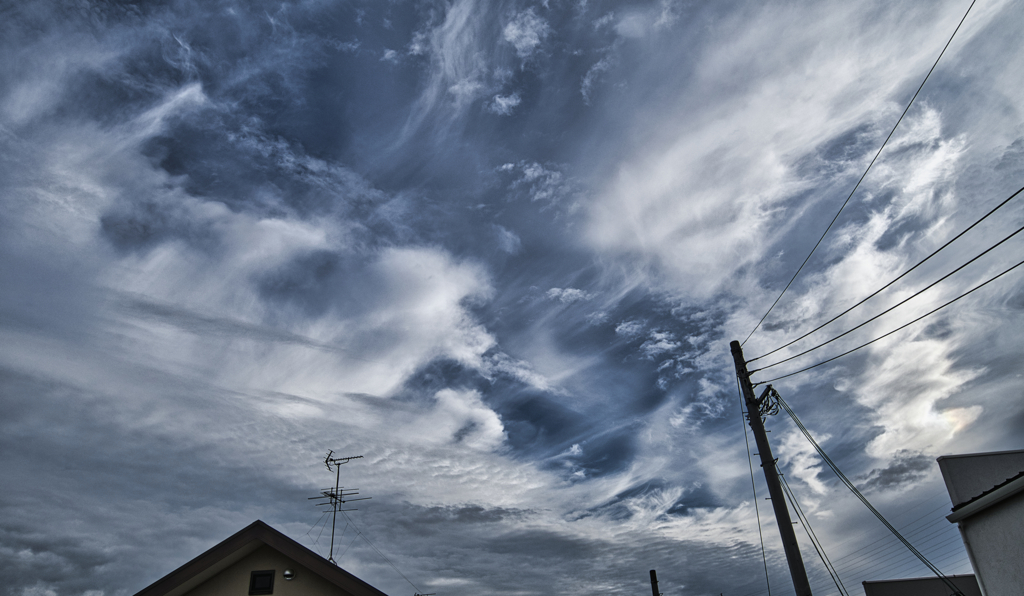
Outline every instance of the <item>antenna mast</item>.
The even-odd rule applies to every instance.
[[[332,510],[332,529],[329,562],[337,564],[333,557],[333,550],[336,526],[336,516],[339,511],[353,511],[357,509],[340,509],[341,505],[350,501],[366,500],[373,497],[355,498],[346,498],[359,494],[357,489],[346,490],[340,487],[340,466],[352,460],[362,458],[363,455],[337,458],[333,456],[333,449],[326,454],[324,462],[328,470],[336,472],[336,482],[333,489],[329,488],[323,489],[318,496],[311,497],[307,500],[326,498],[328,500],[314,505],[318,506],[329,505]]]

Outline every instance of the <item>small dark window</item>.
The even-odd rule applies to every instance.
[[[273,594],[273,587],[276,570],[263,570],[261,571],[252,571],[250,580],[249,595],[266,595]]]

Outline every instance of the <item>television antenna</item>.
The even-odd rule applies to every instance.
[[[326,454],[324,462],[328,470],[336,472],[336,482],[333,488],[324,488],[318,496],[307,498],[310,500],[327,498],[326,501],[314,504],[318,506],[330,506],[333,514],[332,519],[332,529],[329,562],[337,564],[333,557],[333,550],[336,526],[336,516],[339,511],[353,511],[357,509],[342,509],[343,504],[352,501],[367,500],[373,497],[349,498],[359,494],[357,489],[343,489],[340,485],[340,466],[352,460],[361,458],[364,456],[338,457],[333,457],[333,449]]]

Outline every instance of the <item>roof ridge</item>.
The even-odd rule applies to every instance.
[[[383,596],[387,595],[334,563],[329,561],[261,520],[257,520],[164,576],[138,592],[134,596],[176,596],[182,589],[191,590],[194,586],[183,588],[194,580],[197,586],[208,578],[203,574],[215,575],[221,571],[217,566],[254,542],[258,542],[279,552],[347,593],[369,596]]]

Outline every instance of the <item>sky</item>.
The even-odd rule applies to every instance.
[[[308,499],[334,482],[323,456],[363,456],[342,466],[341,485],[369,498],[338,519],[334,556],[343,567],[388,594],[503,595],[645,594],[654,568],[665,596],[759,596],[793,590],[760,469],[749,461],[729,341],[741,340],[747,360],[781,347],[888,283],[1024,186],[1023,5],[1005,0],[978,0],[894,134],[793,284],[758,325],[857,184],[969,6],[965,0],[703,2],[567,0],[98,2],[5,2],[0,12],[0,371],[0,569],[13,596],[124,596],[133,594],[258,518],[328,556],[330,520]],[[852,354],[772,383],[830,456],[889,520],[946,573],[970,573],[935,457],[1023,447],[1024,267]],[[802,509],[852,595],[868,580],[929,574],[833,476],[785,413],[767,418],[774,453]],[[750,364],[757,368],[814,347],[909,297],[1021,227],[1024,212],[1018,198],[884,292],[809,338]],[[1023,239],[1016,236],[895,310],[810,353],[752,375],[763,383],[855,348],[929,312],[1019,262]],[[799,523],[797,531],[815,594],[838,593]]]

